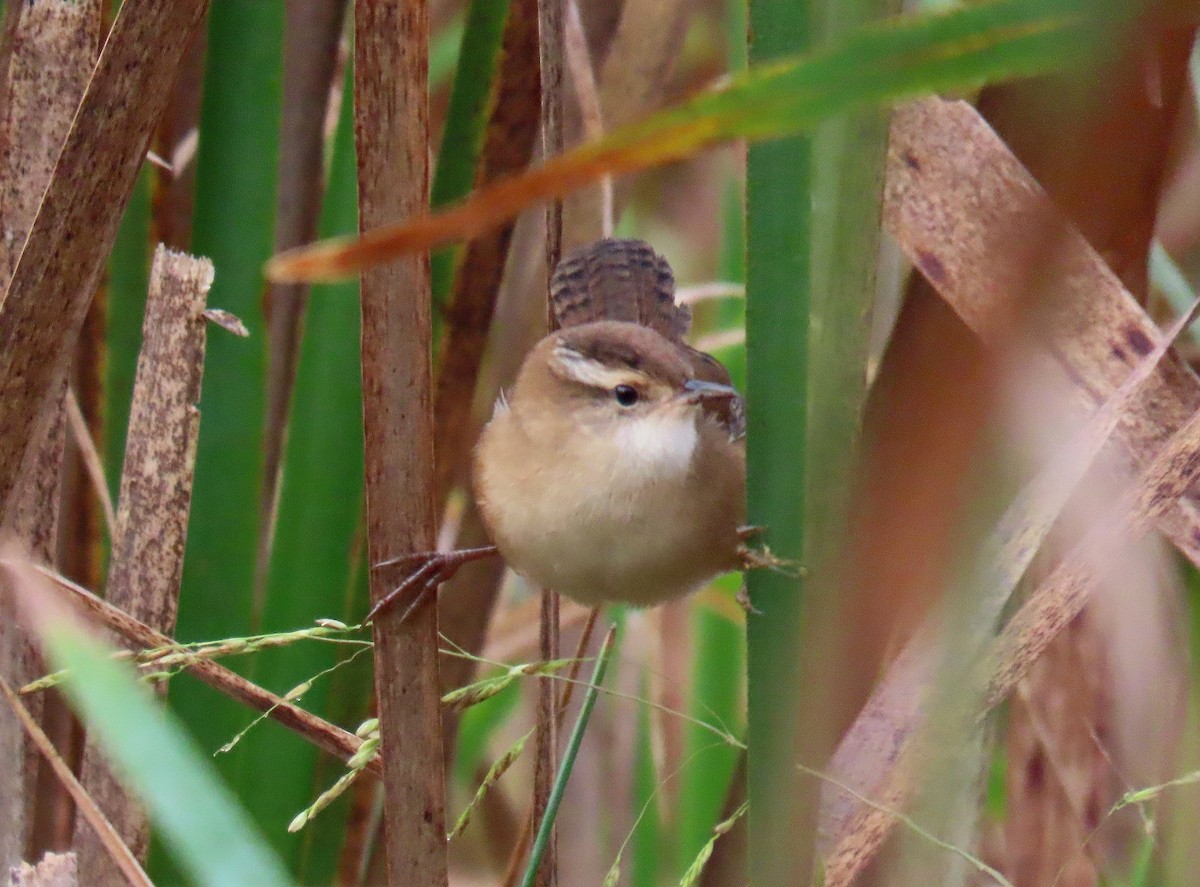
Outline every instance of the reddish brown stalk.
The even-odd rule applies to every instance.
[[[112,551],[105,597],[110,604],[166,636],[174,632],[187,530],[200,417],[196,405],[200,399],[207,322],[203,314],[214,273],[212,262],[158,247],[152,266],[139,359],[133,392]],[[81,769],[83,783],[138,859],[144,861],[149,847],[149,824],[142,806],[111,773],[99,753],[89,745]],[[76,838],[81,876],[88,882],[104,882],[112,877],[110,860],[88,832],[77,828]]]
[[[431,399],[429,258],[426,252],[363,273],[361,285],[366,498],[369,560],[373,564],[406,552],[433,550],[435,542],[436,512],[433,497],[433,445]],[[388,880],[393,886],[446,884],[445,812],[437,642],[437,607],[426,606],[404,621],[396,610],[384,615],[374,624],[376,695],[384,752],[385,828]],[[355,113],[361,229],[425,211],[428,204],[427,10],[424,0],[355,0]],[[370,584],[373,603],[385,597],[396,577],[392,570],[372,570]]]
[[[564,45],[564,0],[538,0],[539,51],[542,95],[542,152],[544,157],[558,156],[563,150],[562,101]],[[557,684],[550,675],[539,678],[533,801],[533,821],[540,822],[546,812],[557,765]],[[546,305],[547,327],[552,332],[556,326],[549,297],[550,279],[561,255],[562,243],[562,202],[555,200],[547,206],[545,214]],[[559,656],[559,596],[553,589],[543,588],[541,594],[539,649],[544,662]],[[554,887],[558,884],[556,830],[552,830],[536,873],[535,887]]]

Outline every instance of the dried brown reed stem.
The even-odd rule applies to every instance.
[[[1011,702],[1005,733],[1008,788],[1004,834],[1007,876],[1017,884],[1044,887],[1108,869],[1106,860],[1140,838],[1140,822],[1131,808],[1093,835],[1088,818],[1118,802],[1126,782],[1138,785],[1162,782],[1180,765],[1174,750],[1183,725],[1186,676],[1184,641],[1165,612],[1179,601],[1178,581],[1165,570],[1155,569],[1147,546],[1140,546],[1124,567],[1142,575],[1102,581],[1093,600],[1048,647]],[[990,86],[982,92],[976,105],[1043,188],[1142,305],[1147,304],[1149,253],[1158,218],[1161,191],[1172,160],[1171,143],[1193,103],[1187,92],[1189,61],[1195,40],[1195,23],[1167,22],[1160,3],[1142,6],[1136,40],[1127,41],[1120,58],[1105,66],[1102,104],[1064,102],[1074,91],[1070,73]],[[1031,588],[1041,581],[1080,533],[1076,528],[1052,539],[1025,579]],[[1152,693],[1121,693],[1131,678],[1155,689]],[[1084,497],[1103,497],[1103,477],[1083,490]],[[1071,139],[1081,125],[1104,136],[1099,139]],[[1132,646],[1142,651],[1134,665],[1122,651]],[[1048,779],[1026,779],[1040,767]],[[1172,822],[1189,820],[1172,809]],[[1149,719],[1157,724],[1152,732],[1141,728]],[[1052,124],[1045,121],[1047,108],[1054,108]]]
[[[563,147],[564,0],[538,0],[539,51],[541,82],[542,157],[553,157],[562,153]],[[540,823],[546,812],[557,767],[558,752],[557,701],[557,684],[550,676],[539,678],[533,797],[533,820]],[[563,204],[556,199],[545,208],[546,317],[548,330],[554,331],[556,325],[549,294],[551,276],[561,256],[563,228]],[[554,589],[542,588],[541,593],[539,648],[544,661],[559,658],[559,595]],[[557,860],[557,830],[552,828],[536,873],[535,887],[554,887],[558,883]]]
[[[0,102],[3,113],[0,135],[0,291],[8,286],[98,52],[100,19],[98,3],[43,0],[10,11]],[[23,542],[40,559],[52,562],[56,553],[64,432],[62,400],[67,384],[62,370],[50,382],[44,405],[35,406],[34,424],[20,470],[14,504],[5,522],[5,529]],[[6,786],[0,805],[0,872],[19,862],[33,827],[38,755],[25,747],[22,729],[7,712],[0,712],[0,785]],[[36,655],[23,637],[11,614],[0,603],[0,675],[20,683],[36,668]],[[32,704],[34,721],[42,720],[42,699]],[[29,429],[9,429],[8,435],[27,433]]]
[[[429,257],[422,253],[364,273],[361,284],[366,498],[369,558],[372,564],[405,552],[431,550],[435,543],[437,513],[434,504],[433,428],[431,402]],[[388,878],[390,884],[446,884],[445,810],[437,642],[437,607],[427,605],[402,622],[399,608],[375,620],[375,686],[384,748],[393,750],[384,757],[385,832]],[[428,204],[427,9],[423,0],[355,0],[355,103],[361,229],[425,212]],[[371,601],[379,601],[391,589],[392,570],[371,572]]]
[[[974,109],[967,103],[931,98],[901,106],[894,119],[888,161],[884,224],[950,307],[986,344],[995,342],[997,322],[1023,271],[993,238],[998,221],[1010,226],[1013,213],[1020,213],[1024,226],[1043,225],[1048,239],[1058,239],[1059,252],[1055,260],[1056,300],[1037,331],[1076,384],[1083,401],[1092,407],[1112,395],[1131,369],[1159,340],[1162,333],[1099,254],[1062,217],[1030,175]],[[1200,407],[1200,379],[1173,354],[1165,359],[1121,422],[1117,431],[1135,461],[1142,462]],[[1200,565],[1200,494],[1190,491],[1163,514],[1158,528],[1192,562]],[[974,179],[971,201],[962,199],[961,182]],[[971,157],[949,146],[971,144]]]
[[[285,17],[282,109],[274,249],[278,251],[309,242],[316,235],[324,186],[325,126],[333,79],[337,74],[337,61],[347,0],[317,0],[291,4]],[[299,354],[303,315],[309,290],[308,285],[271,283],[268,289],[268,358],[263,448],[264,456],[263,486],[260,498],[260,534],[255,575],[255,611],[261,611],[273,538],[274,518],[290,401]]]
[[[147,148],[151,130],[162,111],[168,93],[160,85],[171,82],[185,45],[208,5],[207,0],[129,0],[121,8],[74,119],[0,309],[0,424],[7,432],[0,440],[0,510],[7,517],[13,505],[12,492],[43,401],[62,369],[81,324]]]
[[[296,733],[326,752],[346,762],[357,753],[362,741],[353,734],[283,699],[211,660],[198,658],[188,664],[189,671],[201,681]],[[171,638],[138,621],[81,586],[51,570],[39,567],[41,573],[60,588],[71,593],[83,610],[105,627],[121,637],[126,648],[154,649],[171,647],[175,643]],[[378,760],[373,760],[366,769],[378,776],[382,776],[382,767]]]
[[[166,636],[174,631],[183,566],[200,420],[199,410],[207,325],[203,312],[215,272],[210,260],[173,252],[160,244],[154,255],[143,327],[143,337],[134,384],[111,557],[105,596],[108,603]],[[149,824],[141,803],[116,779],[97,750],[89,745],[83,755],[82,782],[137,858],[144,861],[149,847]],[[102,883],[112,878],[109,858],[87,830],[76,828],[76,845],[82,879]]]

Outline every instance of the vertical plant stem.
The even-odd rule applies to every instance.
[[[198,444],[192,507],[176,633],[182,641],[237,636],[255,631],[254,582],[263,463],[263,415],[267,372],[262,264],[272,249],[278,163],[282,52],[285,0],[219,0],[207,20],[207,44],[196,173],[191,252],[211,258],[217,271],[208,304],[234,312],[246,325],[251,337],[212,336],[207,345],[201,431]],[[169,691],[174,708],[204,749],[215,752],[246,723],[242,711],[191,680],[174,682]],[[152,852],[151,872],[160,881],[180,878],[167,872],[167,854]],[[216,760],[223,773],[231,776],[235,759],[226,755]],[[184,195],[176,190],[166,205],[178,213]],[[248,661],[236,664],[242,671],[252,664]],[[273,824],[259,821],[266,832]]]
[[[616,630],[615,626],[610,628],[602,646],[577,719],[567,744],[563,760],[555,778],[532,848],[529,862],[522,883],[522,887],[533,887],[538,872],[542,870],[542,862],[552,847],[554,821],[591,715],[610,658]]]
[[[431,550],[435,543],[430,341],[431,337],[429,261],[428,253],[409,257],[365,273],[361,281],[365,465],[369,560],[372,564],[404,552]],[[399,608],[376,621],[374,650],[377,698],[384,752],[385,822],[388,881],[394,887],[447,883],[442,745],[437,652],[437,607],[431,603],[402,622]],[[424,0],[355,0],[355,104],[361,229],[424,212],[428,204],[427,10]],[[371,572],[371,599],[376,602],[388,592],[395,577],[386,571]]]
[[[271,544],[262,621],[263,631],[285,630],[330,615],[352,622],[364,612],[367,584],[356,577],[365,554],[362,537],[363,469],[359,288],[357,279],[313,288],[305,310],[291,404],[279,478],[277,520]],[[322,763],[313,747],[272,731],[252,731],[239,745],[238,779],[247,807],[259,822],[285,822],[312,801],[312,786],[321,782]],[[347,64],[346,89],[333,146],[319,230],[325,237],[356,229],[358,208],[353,124],[352,73]],[[327,841],[342,843],[346,831],[337,806],[312,822],[301,834],[275,837],[276,846],[302,883],[325,883],[333,880],[334,852],[321,850]],[[256,655],[252,677],[266,687],[292,687],[333,666],[340,655],[327,644],[266,651]],[[330,682],[317,681],[303,699],[305,707],[332,715],[329,705],[342,696],[347,709],[367,703],[371,689],[368,667],[338,674],[344,690],[339,694]],[[279,780],[278,772],[292,773],[293,779]]]
[[[803,554],[807,460],[811,221],[811,138],[799,137],[751,146],[747,158],[747,382],[748,388],[747,489],[749,522],[766,527],[766,541],[777,555],[799,562]],[[799,733],[796,697],[801,675],[800,649],[803,582],[777,572],[758,570],[746,575],[754,612],[747,616],[748,722],[749,881],[760,887],[807,884],[811,875],[812,827],[799,782],[791,778]],[[752,0],[749,7],[748,47],[751,64],[805,51],[812,37],[807,4],[785,0]]]
[[[544,853],[531,857],[530,872],[536,872],[536,887],[554,887],[557,883],[557,857],[553,818],[549,811],[551,786],[557,755],[557,684],[549,675],[539,678],[539,697],[536,744],[533,815],[547,830],[543,844]],[[542,145],[544,157],[554,157],[563,151],[562,101],[564,42],[563,0],[539,0],[538,7],[541,85],[542,93]],[[561,201],[553,201],[547,207],[545,217],[546,290],[547,294],[546,312],[548,328],[553,330],[555,326],[549,295],[550,279],[561,255],[563,211]],[[558,658],[559,644],[559,599],[556,591],[542,588],[539,641],[541,657],[546,661]]]

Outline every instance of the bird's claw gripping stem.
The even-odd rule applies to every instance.
[[[805,574],[803,566],[796,562],[775,556],[765,543],[759,548],[751,548],[746,542],[766,534],[766,527],[755,525],[738,527],[737,534],[742,543],[737,546],[737,552],[743,570],[768,569],[793,578],[802,578]]]
[[[411,553],[384,560],[373,565],[373,570],[391,566],[404,566],[411,569],[403,581],[374,604],[363,622],[371,622],[412,592],[412,599],[397,621],[402,623],[434,596],[439,586],[453,577],[460,567],[469,562],[497,555],[499,550],[493,545],[477,548],[463,549],[447,552],[423,552]]]

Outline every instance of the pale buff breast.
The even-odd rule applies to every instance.
[[[476,457],[476,485],[483,517],[508,564],[537,584],[554,589],[588,606],[617,601],[646,606],[687,592],[729,567],[741,503],[714,502],[713,497],[740,496],[740,491],[719,489],[696,479],[703,466],[696,457],[699,435],[694,411],[633,420],[604,436],[582,425],[552,439],[553,459],[534,459],[530,426],[538,421],[500,409],[484,431]],[[728,512],[724,527],[699,526],[698,512],[716,507]],[[538,425],[539,450],[545,452],[547,429]]]

